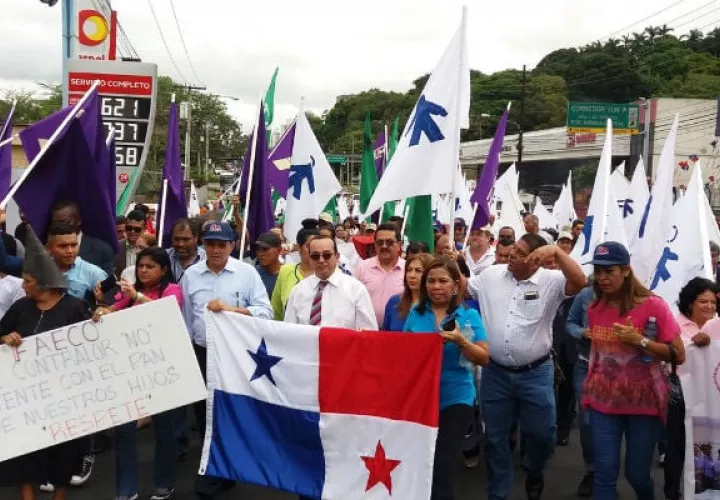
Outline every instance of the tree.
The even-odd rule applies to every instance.
[[[191,102],[190,173],[191,178],[200,181],[204,180],[205,144],[206,128],[208,128],[210,140],[209,153],[210,164],[208,171],[212,174],[212,169],[233,162],[238,162],[245,152],[248,137],[243,136],[240,124],[228,114],[226,104],[215,95],[186,90],[167,76],[160,76],[158,80],[156,117],[154,130],[144,172],[138,193],[157,193],[160,188],[162,170],[164,163],[170,102],[175,93],[175,102],[179,104],[185,102]],[[181,156],[185,162],[184,156],[187,121],[182,119],[180,123],[181,147]]]
[[[13,122],[16,124],[29,124],[39,120],[47,116],[61,107],[62,97],[61,85],[50,85],[40,83],[41,90],[37,92],[27,91],[15,91],[11,90],[5,91],[0,99],[0,119],[4,119],[11,106],[13,101],[16,101],[16,107]]]

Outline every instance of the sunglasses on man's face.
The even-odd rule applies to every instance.
[[[125,231],[128,232],[141,233],[143,229],[142,227],[134,226],[126,226]]]
[[[397,240],[393,239],[377,239],[376,238],[375,243],[378,247],[391,247],[397,243]]]
[[[332,259],[335,255],[334,253],[330,252],[326,252],[322,253],[312,253],[308,256],[314,261],[318,261],[322,258],[324,261],[328,261]]]

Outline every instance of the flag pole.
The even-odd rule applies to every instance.
[[[3,141],[0,142],[0,148],[4,147],[6,145],[10,144],[15,140],[19,138],[19,134],[14,134],[14,135],[8,138],[7,140]]]
[[[459,157],[460,139],[460,126],[458,122],[456,145],[456,165],[453,169],[451,177],[451,212],[450,214],[451,224],[454,224],[456,210],[455,203],[455,184],[458,167],[462,168]],[[463,62],[465,57],[467,29],[466,27],[467,21],[467,6],[463,6],[462,10],[460,56],[460,70],[463,70]],[[458,85],[456,103],[456,119],[460,119],[461,106],[462,76],[458,79]],[[455,248],[454,231],[450,230],[448,234],[451,248]]]
[[[698,203],[699,212],[698,216],[700,221],[699,228],[703,245],[701,245],[703,258],[702,260],[704,273],[706,278],[711,280],[714,278],[711,266],[711,258],[709,245],[710,239],[707,225],[704,221],[706,218],[706,206],[708,203],[707,199],[703,190],[696,194],[699,198]],[[698,175],[702,187],[703,172],[701,164],[699,160],[694,167],[698,170]]]
[[[250,160],[248,166],[250,170],[248,174],[248,179],[245,206],[243,216],[239,255],[241,261],[245,251],[245,245],[247,237],[247,226],[246,222],[249,211],[255,167],[255,160],[257,144],[257,138],[259,134],[258,127],[265,124],[260,122],[260,109],[259,109],[257,114],[258,118],[252,139],[252,146],[250,152]],[[235,194],[239,194],[241,182],[239,180],[238,183]],[[263,102],[261,97],[260,102],[260,108],[262,107]]]
[[[4,136],[7,130],[7,128],[11,122],[16,108],[17,100],[15,99],[11,102],[11,106],[6,119],[4,124],[3,122],[3,127],[0,131],[0,137]],[[12,141],[19,137],[19,134],[15,134],[8,138],[7,140],[0,142],[0,148],[8,144],[12,143]]]
[[[49,149],[57,139],[61,132],[79,112],[89,97],[99,86],[101,82],[97,79],[83,96],[75,105],[69,114],[63,120],[43,146],[37,155],[24,170],[22,176],[15,182],[6,196],[0,203],[0,209],[4,210],[11,199],[37,165],[43,158]]]
[[[385,123],[384,128],[384,134],[385,140],[383,148],[383,165],[382,174],[385,175],[385,170],[388,164],[388,150],[389,152],[388,146],[389,140],[387,123]],[[379,219],[380,223],[388,222],[383,220],[383,216],[385,211],[384,208],[385,204],[384,203],[380,211]],[[380,180],[378,177],[378,182]]]
[[[410,206],[407,205],[407,199],[406,201],[406,205],[404,208],[404,212],[403,223],[401,229],[401,241],[404,239],[407,222]]]
[[[166,213],[165,213],[167,197],[168,181],[167,179],[163,179],[162,193],[161,198],[160,211],[161,217],[159,221],[158,236],[158,247],[162,248],[163,239],[164,225]]]
[[[472,231],[472,223],[471,221],[469,228],[470,230],[467,231],[464,240],[462,248],[464,252],[467,247],[470,235]],[[479,205],[479,203],[476,203],[474,208],[473,211],[472,221],[474,221]]]

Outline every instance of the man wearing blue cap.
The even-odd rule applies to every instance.
[[[205,226],[202,235],[207,259],[188,268],[181,283],[183,294],[183,314],[202,374],[206,375],[207,361],[205,311],[207,309],[213,312],[228,311],[265,319],[272,319],[273,315],[272,308],[264,285],[258,273],[253,267],[230,256],[235,245],[236,233],[228,223],[212,222]],[[196,492],[200,498],[211,498],[229,483],[209,476],[198,476],[195,487]],[[204,432],[206,425],[206,405],[204,400],[195,404],[194,408],[199,429]]]

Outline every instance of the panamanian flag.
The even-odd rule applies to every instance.
[[[206,312],[208,348],[208,424],[200,468],[202,474],[262,485],[320,499],[396,499],[421,500],[430,498],[433,462],[439,415],[439,377],[442,358],[442,339],[436,334],[386,333],[299,325],[257,319],[236,314]]]

